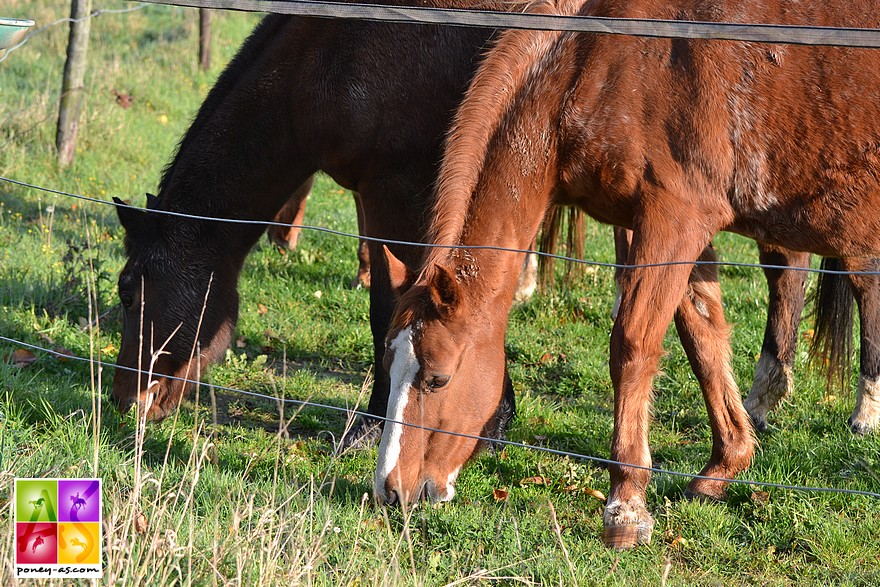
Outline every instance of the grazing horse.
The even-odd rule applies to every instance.
[[[128,260],[117,282],[125,319],[117,365],[139,368],[141,372],[117,369],[111,395],[123,411],[136,403],[148,418],[163,418],[178,404],[186,386],[172,377],[199,378],[204,368],[221,358],[231,339],[238,315],[237,280],[245,258],[264,227],[192,220],[151,213],[165,211],[250,220],[268,220],[320,170],[359,195],[364,211],[364,235],[419,243],[425,239],[425,222],[442,151],[442,141],[493,30],[408,25],[270,15],[261,22],[212,88],[162,177],[157,197],[149,197],[146,211],[118,206]],[[367,411],[373,414],[385,414],[389,382],[383,369],[384,341],[394,302],[382,249],[372,241],[368,247],[372,263],[370,316],[376,362],[374,388]],[[429,6],[515,9],[515,3],[490,4],[479,0],[428,0]],[[420,262],[423,249],[393,244],[394,254],[412,264]],[[364,426],[346,438],[346,444],[375,433],[375,426]],[[513,413],[513,393],[508,381],[505,391],[504,419]]]
[[[834,257],[866,257],[880,254],[880,180],[880,105],[866,89],[880,84],[880,54],[869,50],[768,45],[716,40],[656,39],[538,31],[507,31],[485,57],[458,112],[445,151],[431,223],[432,243],[465,248],[433,249],[415,273],[386,250],[394,289],[400,297],[389,332],[385,359],[392,381],[387,416],[405,423],[475,435],[497,409],[504,368],[504,338],[521,255],[477,247],[490,245],[522,249],[529,246],[551,202],[577,205],[598,220],[634,230],[627,265],[648,265],[622,271],[620,310],[611,335],[610,370],[615,400],[609,494],[603,519],[605,543],[621,549],[649,542],[654,523],[644,501],[651,459],[647,438],[652,386],[668,325],[673,319],[703,393],[714,442],[709,462],[687,488],[691,496],[721,499],[726,495],[726,481],[748,467],[754,453],[754,434],[731,371],[731,353],[715,266],[691,264],[715,258],[709,242],[721,230],[733,231],[769,244]],[[783,0],[722,0],[708,4],[697,0],[594,0],[582,6],[572,0],[534,5],[541,12],[616,17],[877,27],[880,22],[868,0],[794,3]],[[473,439],[390,423],[383,429],[375,480],[376,497],[385,501],[452,498],[457,473],[476,448]]]

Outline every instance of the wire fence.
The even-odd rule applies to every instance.
[[[293,228],[324,233],[354,239],[361,239],[382,244],[410,246],[424,248],[435,248],[471,250],[486,250],[522,254],[533,254],[566,262],[597,267],[618,269],[639,269],[683,265],[696,266],[700,265],[721,266],[756,269],[788,270],[811,273],[838,275],[880,275],[880,270],[865,270],[853,271],[818,268],[719,260],[711,261],[675,261],[644,264],[625,264],[582,259],[549,252],[489,245],[457,245],[429,243],[380,238],[361,235],[319,226],[276,222],[271,220],[252,220],[188,214],[179,212],[142,208],[119,201],[111,201],[33,184],[23,181],[0,176],[0,181],[53,194],[97,204],[143,211],[153,214],[192,220],[255,226]]]
[[[497,445],[513,447],[591,462],[601,465],[612,465],[642,470],[658,474],[693,479],[700,479],[753,486],[819,493],[833,493],[880,498],[880,493],[868,491],[842,488],[790,485],[746,479],[733,479],[707,476],[621,462],[611,459],[512,441],[468,434],[401,421],[384,416],[375,415],[359,410],[323,403],[268,395],[257,392],[232,387],[210,384],[213,389],[251,397],[305,407],[311,407],[344,413],[350,416],[358,416],[436,433],[459,437]],[[135,368],[112,364],[91,358],[79,357],[0,335],[0,341],[18,345],[67,360],[71,360],[138,373],[144,373]],[[204,382],[175,376],[165,375],[167,379],[187,384],[204,385]]]
[[[6,51],[0,58],[0,62],[3,62],[10,54],[28,43],[33,36],[59,24],[66,23],[73,23],[94,18],[106,14],[123,14],[130,13],[141,10],[147,7],[148,3],[141,3],[137,6],[121,9],[99,9],[95,10],[88,15],[82,18],[70,18],[70,17],[58,19],[40,27],[28,33],[20,42],[6,50]]]
[[[644,19],[610,19],[393,6],[366,4],[345,4],[307,0],[146,0],[133,7],[119,10],[98,9],[86,18],[93,18],[102,14],[134,12],[152,4],[267,12],[336,18],[351,18],[387,22],[571,31],[640,36],[738,40],[765,43],[780,43],[871,48],[880,48],[880,30],[831,27],[814,27],[729,23],[701,23]],[[611,459],[506,440],[489,438],[422,426],[343,407],[311,401],[277,397],[237,388],[212,385],[215,389],[252,397],[334,411],[489,443],[537,451],[603,465],[623,466],[675,477],[696,478],[762,487],[809,492],[833,493],[880,498],[880,493],[843,488],[799,486],[754,480],[717,478],[665,469],[622,463]],[[291,227],[394,245],[494,250],[522,254],[536,251],[493,246],[440,245],[369,237],[318,226],[284,224],[266,220],[249,220],[185,214],[160,210],[149,210],[150,214],[161,214],[194,220],[253,225]],[[747,268],[782,269],[840,275],[860,274],[877,275],[880,271],[839,271],[808,267],[797,267],[728,261],[690,261],[637,265],[629,265],[580,259],[564,255],[537,252],[542,255],[566,262],[609,268],[643,268],[670,265],[718,265]],[[33,184],[17,179],[0,176],[2,182],[96,204],[140,208]],[[70,355],[1,335],[0,341],[72,360],[138,372],[138,369]],[[26,44],[34,35],[52,26],[75,20],[66,17],[38,28],[9,50],[0,62],[11,52]],[[199,381],[168,376],[167,378],[189,384],[200,385]]]

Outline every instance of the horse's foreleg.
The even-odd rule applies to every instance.
[[[313,183],[313,177],[309,177],[291,196],[281,209],[276,214],[273,222],[289,225],[285,226],[272,225],[268,228],[267,233],[270,241],[280,248],[292,250],[296,248],[300,234],[306,207],[306,201]]]
[[[654,521],[646,507],[645,492],[651,474],[644,468],[652,465],[647,437],[650,418],[651,388],[661,353],[664,334],[687,288],[691,267],[686,264],[625,269],[620,278],[621,297],[620,312],[613,328],[611,340],[610,371],[615,392],[614,431],[611,452],[612,459],[620,463],[609,466],[611,488],[604,515],[603,541],[609,546],[625,548],[650,542]],[[715,231],[682,229],[681,225],[658,224],[635,229],[628,261],[629,265],[643,265],[696,259],[707,244],[706,235]]]
[[[768,283],[769,293],[768,316],[761,353],[759,358],[750,392],[744,403],[756,429],[763,432],[767,426],[767,415],[781,400],[789,395],[793,388],[793,365],[797,341],[797,333],[804,305],[806,272],[765,267],[764,272]],[[810,254],[792,251],[758,242],[761,264],[796,267],[809,267]]]
[[[731,351],[728,339],[728,327],[724,317],[716,265],[698,265],[691,273],[687,292],[676,312],[675,320],[678,333],[693,370],[699,382],[707,409],[712,432],[713,446],[710,460],[699,474],[705,477],[731,479],[748,467],[754,453],[754,439],[749,417],[744,409],[731,367]],[[692,497],[724,498],[727,482],[696,478],[688,484],[687,494]],[[700,261],[715,261],[716,257],[711,245],[701,254]]]
[[[626,264],[632,239],[632,231],[627,229],[614,226],[613,230],[615,249],[615,269],[614,273],[615,287],[615,299],[612,307],[611,314],[612,320],[616,320],[619,310],[621,298],[620,291],[620,281],[623,269],[621,266]]]
[[[860,373],[857,398],[855,408],[849,420],[850,427],[854,433],[867,434],[877,429],[880,424],[880,275],[852,274],[849,278],[858,304],[860,317]],[[863,259],[845,258],[843,261],[846,271],[880,271],[880,259]]]

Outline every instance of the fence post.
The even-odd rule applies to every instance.
[[[91,0],[71,0],[71,23],[59,105],[59,112],[56,139],[56,147],[58,154],[58,163],[63,167],[69,166],[74,158],[81,106],[83,98],[85,74],[90,27]]]
[[[212,11],[204,8],[199,8],[199,66],[201,70],[206,71],[210,70],[211,54],[211,35]]]

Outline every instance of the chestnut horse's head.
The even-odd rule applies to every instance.
[[[411,502],[424,498],[434,501],[449,501],[455,496],[454,483],[461,468],[483,444],[472,436],[501,438],[514,411],[512,387],[506,371],[503,339],[504,329],[488,324],[479,336],[463,336],[465,330],[474,331],[463,310],[467,301],[454,273],[440,265],[434,265],[417,278],[386,249],[392,283],[400,299],[387,337],[384,364],[390,375],[391,387],[386,421],[380,444],[374,491],[377,499],[386,503]]]
[[[123,413],[136,403],[148,419],[163,419],[175,408],[189,385],[177,379],[197,380],[208,365],[222,357],[231,339],[238,313],[238,296],[236,291],[237,269],[200,242],[200,229],[184,220],[170,220],[151,211],[156,205],[156,198],[149,195],[146,211],[128,207],[120,200],[116,200],[118,217],[126,232],[125,244],[128,260],[118,280],[118,288],[124,316],[122,337],[111,397]]]

